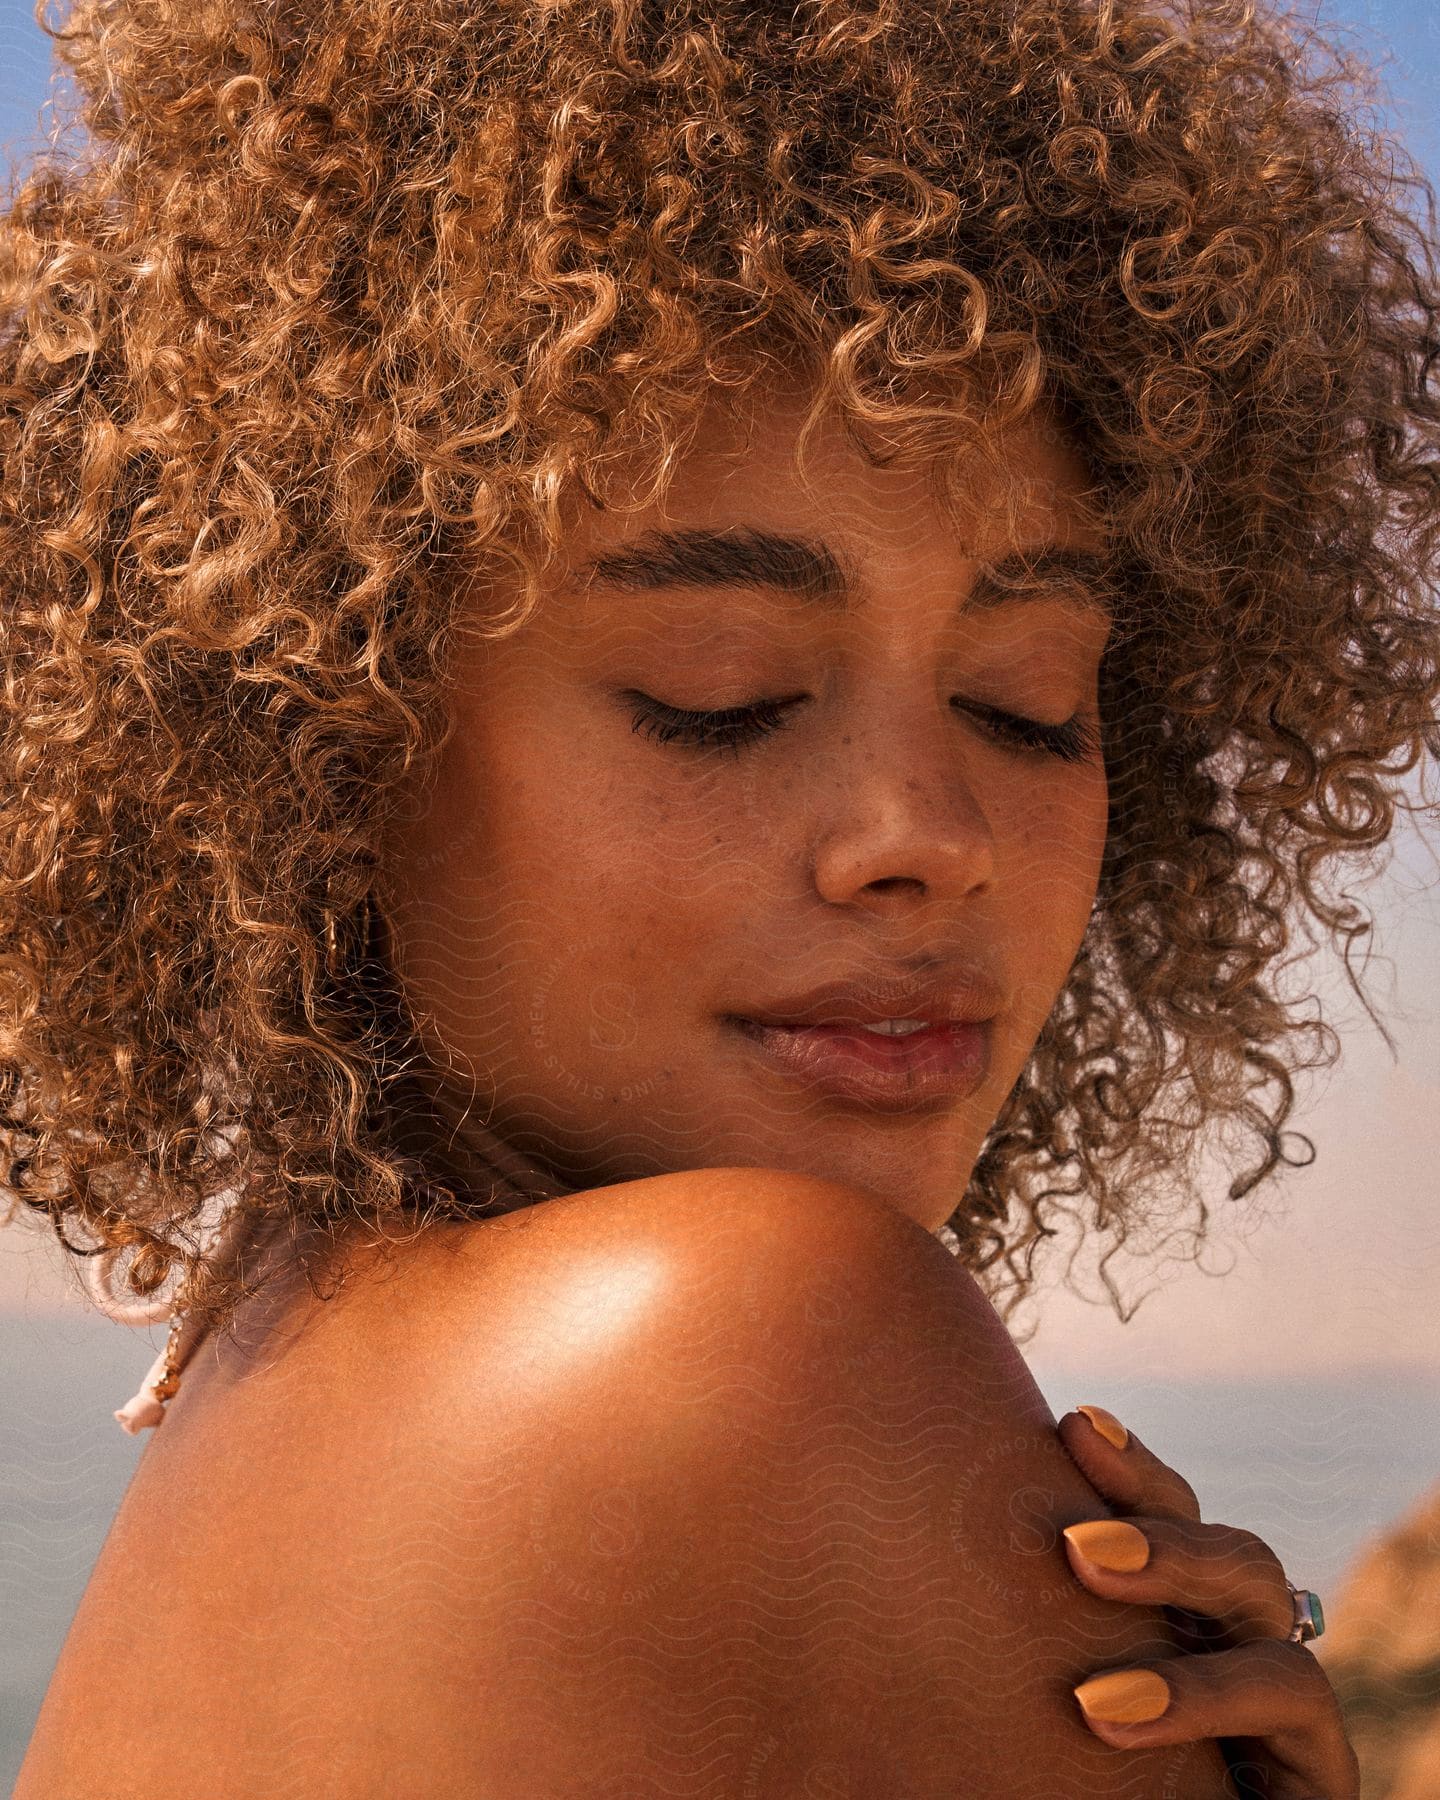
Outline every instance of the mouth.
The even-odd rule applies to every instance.
[[[921,1022],[921,1028],[889,1034],[869,1029],[858,1022],[804,1024],[756,1020],[732,1014],[725,1020],[771,1069],[818,1096],[871,1110],[888,1111],[932,1110],[956,1103],[976,1092],[988,1076],[991,1051],[990,1022]]]

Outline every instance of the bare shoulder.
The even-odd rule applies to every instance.
[[[679,1792],[698,1800],[775,1800],[811,1790],[990,1800],[1031,1791],[1158,1800],[1220,1800],[1225,1772],[1214,1746],[1121,1752],[1099,1743],[1079,1721],[1070,1687],[1095,1672],[1173,1654],[1159,1611],[1097,1600],[1071,1576],[1059,1534],[1065,1524],[1109,1512],[1061,1446],[1045,1401],[977,1284],[923,1228],[868,1191],[777,1170],[707,1169],[593,1190],[479,1226],[438,1229],[372,1266],[357,1256],[337,1300],[295,1303],[185,1386],[141,1462],[67,1643],[18,1792],[238,1798],[281,1786],[343,1800],[398,1790],[419,1800],[633,1800]]]
[[[674,1305],[673,1324],[694,1319],[710,1284],[718,1283],[722,1330],[755,1329],[768,1340],[793,1308],[812,1330],[829,1317],[839,1331],[865,1325],[867,1295],[890,1328],[907,1311],[918,1324],[929,1306],[961,1327],[967,1342],[1023,1366],[1007,1333],[971,1276],[922,1225],[866,1188],[803,1173],[769,1168],[711,1167],[594,1189],[509,1216],[456,1242],[448,1260],[461,1297],[468,1303],[467,1282],[497,1271],[507,1291],[530,1307],[551,1303],[579,1318],[610,1276],[624,1283],[643,1265],[649,1277],[643,1301],[658,1316]],[[632,1312],[601,1306],[590,1322],[588,1341],[597,1353],[612,1344],[606,1324],[617,1327],[613,1346],[623,1353]],[[468,1311],[482,1334],[498,1322],[492,1311]]]
[[[426,1317],[426,1369],[444,1364],[480,1409],[518,1401],[532,1376],[541,1395],[559,1380],[609,1407],[643,1395],[649,1419],[665,1422],[653,1433],[655,1453],[673,1462],[681,1421],[692,1420],[698,1433],[715,1429],[728,1403],[711,1390],[718,1377],[740,1385],[733,1401],[755,1419],[767,1404],[789,1413],[802,1391],[809,1402],[872,1403],[882,1388],[900,1405],[910,1384],[937,1382],[1039,1443],[1054,1441],[1054,1420],[1007,1331],[970,1273],[922,1225],[864,1188],[796,1172],[765,1168],[716,1167],[614,1185],[544,1204],[438,1247],[425,1263],[423,1297],[404,1307],[406,1318]],[[629,1438],[637,1457],[647,1440],[643,1423]]]
[[[488,1713],[466,1749],[487,1793],[788,1795],[828,1784],[842,1791],[1001,1800],[1027,1788],[1082,1797],[1125,1792],[1167,1800],[1219,1800],[1225,1773],[1215,1745],[1121,1752],[1099,1742],[1082,1724],[1070,1689],[1097,1671],[1174,1654],[1159,1609],[1120,1607],[1092,1596],[1072,1577],[1059,1535],[1065,1524],[1109,1512],[1058,1441],[1049,1407],[978,1284],[923,1227],[868,1191],[783,1171],[732,1168],[688,1172],[575,1196],[481,1265],[485,1304],[470,1308],[446,1373],[463,1426],[459,1485],[486,1520],[484,1548],[476,1547],[471,1680],[494,1683],[502,1644],[505,1704]]]

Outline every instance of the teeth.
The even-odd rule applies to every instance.
[[[888,1020],[876,1025],[863,1025],[862,1029],[880,1034],[893,1035],[906,1035],[926,1028],[927,1021],[897,1020]]]

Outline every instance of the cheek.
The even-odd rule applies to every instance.
[[[735,885],[751,865],[750,844],[754,829],[754,803],[745,779],[744,760],[716,755],[691,760],[681,749],[657,747],[624,728],[594,733],[587,743],[570,745],[543,771],[530,774],[528,788],[516,787],[517,806],[526,816],[515,825],[536,859],[568,884],[578,883],[586,897],[653,921],[661,932],[677,907],[692,909],[717,889]],[[570,873],[561,876],[560,861],[570,864]]]
[[[1030,972],[1020,982],[1030,1010],[1040,1017],[1047,1015],[1082,943],[1093,908],[1105,846],[1108,817],[1107,791],[1102,772],[1092,780],[1072,782],[1068,793],[1054,804],[1035,808],[1019,819],[995,871],[1010,924],[1015,969]]]
[[[556,997],[569,982],[578,1011],[610,972],[648,1006],[673,992],[680,965],[724,914],[726,900],[752,865],[745,851],[746,814],[732,765],[688,768],[622,729],[607,728],[573,712],[568,719],[509,721],[500,713],[473,745],[464,775],[472,813],[482,818],[483,867],[472,862],[471,908],[497,919],[507,958],[529,970],[559,968],[552,985]]]
[[[1108,798],[1103,776],[1070,778],[1042,799],[1018,791],[1014,805],[990,814],[1005,861],[1001,877],[1032,884],[1061,908],[1068,893],[1073,903],[1082,903],[1094,887],[1103,855],[1108,819]]]

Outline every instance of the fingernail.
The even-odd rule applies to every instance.
[[[1114,1723],[1144,1723],[1159,1718],[1169,1706],[1171,1696],[1167,1681],[1151,1669],[1131,1669],[1106,1673],[1079,1685],[1073,1691],[1087,1718]]]
[[[1148,1539],[1140,1529],[1126,1522],[1118,1520],[1093,1520],[1064,1527],[1063,1535],[1082,1556],[1108,1570],[1132,1572],[1143,1568],[1149,1560],[1150,1547]]]
[[[1126,1449],[1128,1442],[1128,1431],[1114,1415],[1102,1407],[1095,1405],[1080,1405],[1076,1409],[1087,1416],[1096,1430],[1119,1450]]]

